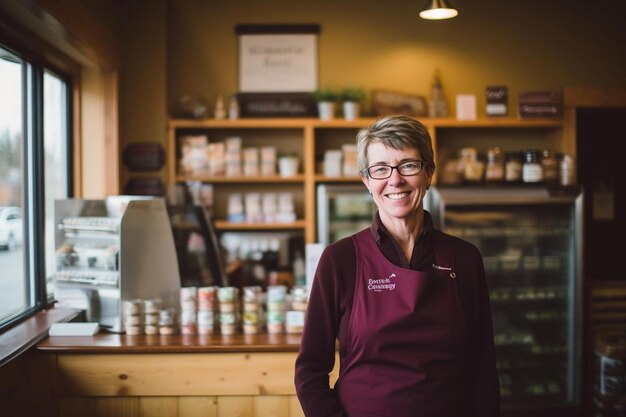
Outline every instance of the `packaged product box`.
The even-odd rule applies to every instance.
[[[557,91],[528,91],[519,93],[519,116],[522,118],[557,118],[561,117],[562,111],[561,94]]]
[[[485,91],[486,99],[486,115],[491,117],[492,116],[506,116],[508,113],[508,88],[505,86],[488,86]]]

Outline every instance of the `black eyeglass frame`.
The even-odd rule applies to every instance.
[[[425,161],[421,160],[408,160],[410,161],[405,161],[395,166],[388,165],[384,164],[373,165],[363,170],[362,173],[372,179],[377,180],[381,180],[390,178],[395,168],[401,176],[414,176],[418,175],[423,170],[426,165]],[[419,166],[417,172],[410,174],[404,174],[400,171],[400,167],[409,163],[417,163]],[[383,167],[390,168],[389,175],[382,177],[375,177],[370,173],[370,169],[378,168]]]

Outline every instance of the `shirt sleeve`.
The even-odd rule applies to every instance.
[[[330,388],[329,375],[335,364],[336,348],[336,342],[341,314],[341,257],[337,253],[337,244],[328,246],[321,255],[312,285],[302,338],[299,352],[295,366],[295,385],[297,394],[305,416],[310,417],[344,417],[345,415],[335,392]]]

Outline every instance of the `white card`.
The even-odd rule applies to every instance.
[[[49,332],[49,336],[91,336],[95,335],[99,331],[99,327],[98,323],[90,323],[55,323],[51,325]]]

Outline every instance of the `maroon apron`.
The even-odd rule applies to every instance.
[[[341,366],[341,375],[335,387],[345,411],[349,417],[370,417],[374,416],[397,417],[459,417],[468,413],[468,394],[471,389],[461,381],[460,360],[466,336],[466,326],[456,282],[456,277],[451,251],[442,245],[439,233],[435,235],[435,263],[430,271],[416,271],[399,267],[387,260],[378,247],[368,228],[356,234],[353,239],[356,248],[357,266],[355,289],[349,328],[347,355]]]

